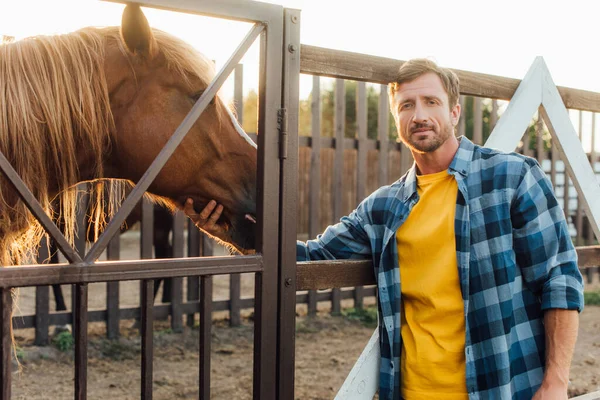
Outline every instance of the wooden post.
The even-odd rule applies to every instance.
[[[389,115],[390,117],[387,89],[387,85],[380,85],[379,107],[378,112],[378,126],[379,148],[379,186],[387,185],[388,181],[389,137]]]
[[[320,219],[320,199],[321,177],[321,109],[320,86],[320,76],[313,76],[312,88],[311,111],[311,138],[310,182],[309,201],[309,240],[314,238],[321,232]],[[308,291],[307,311],[308,315],[316,315],[317,309],[317,292],[313,290]]]
[[[344,161],[345,118],[345,81],[341,79],[336,79],[335,83],[334,106],[334,121],[335,143],[334,173],[333,192],[333,209],[334,223],[339,221],[343,214],[343,183]],[[332,291],[332,313],[337,314],[341,313],[341,292],[339,288],[334,288]]]
[[[474,115],[473,124],[473,141],[475,144],[482,145],[483,143],[483,122],[482,99],[479,97],[473,97],[473,117]]]

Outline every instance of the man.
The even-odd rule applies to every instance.
[[[389,86],[390,103],[401,141],[410,148],[415,160],[413,167],[394,184],[382,187],[362,202],[356,210],[313,240],[297,244],[298,260],[341,259],[372,259],[377,277],[381,358],[380,399],[541,399],[566,399],[570,364],[578,328],[578,314],[583,308],[583,284],[577,265],[577,258],[562,211],[552,191],[551,185],[536,160],[513,153],[508,154],[475,145],[465,137],[457,138],[453,132],[460,118],[459,83],[455,74],[426,59],[415,59],[402,64],[397,80]],[[203,211],[197,223],[209,226],[213,204]]]

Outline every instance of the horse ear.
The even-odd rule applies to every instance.
[[[140,55],[151,60],[156,55],[157,47],[153,33],[146,18],[138,4],[128,4],[123,11],[121,29],[121,36],[126,46],[132,54]]]

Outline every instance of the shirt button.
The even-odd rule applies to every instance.
[[[470,349],[468,346],[466,349],[466,355],[470,355]]]
[[[394,365],[393,361],[390,361],[390,366],[393,370],[394,367]]]

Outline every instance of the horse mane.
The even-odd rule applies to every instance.
[[[132,56],[127,52],[121,39],[118,27],[102,28],[89,27],[69,34],[31,37],[14,42],[10,41],[0,44],[0,149],[48,214],[55,219],[59,218],[65,222],[64,233],[72,244],[75,236],[75,210],[77,202],[77,192],[74,187],[80,179],[79,162],[83,151],[94,160],[90,200],[97,206],[90,218],[98,231],[103,219],[101,211],[105,203],[114,204],[113,198],[122,196],[122,189],[128,182],[109,182],[111,201],[106,202],[106,182],[102,168],[106,154],[110,154],[110,143],[115,131],[104,68],[105,51],[108,45],[118,45],[124,55],[132,62]],[[4,174],[0,174],[0,265],[8,265],[31,261],[45,232],[11,187]],[[192,75],[210,82],[214,73],[213,63],[182,40],[153,28],[158,48],[169,68],[186,80]],[[61,209],[53,209],[52,204],[55,194]],[[56,181],[58,187],[49,187]]]

